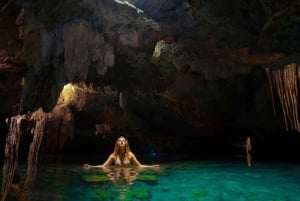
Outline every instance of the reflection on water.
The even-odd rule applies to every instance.
[[[118,196],[119,200],[126,200],[126,197],[133,197],[132,192],[129,186],[134,184],[134,181],[137,180],[149,182],[155,182],[156,178],[155,176],[151,174],[147,174],[148,173],[142,169],[138,169],[135,167],[113,167],[109,168],[101,169],[95,172],[88,172],[85,176],[84,174],[83,179],[86,183],[95,184],[105,184],[109,183],[108,181],[112,182],[114,184],[115,189],[118,193]],[[99,196],[107,194],[108,189],[105,189],[106,193],[101,192],[97,189]],[[115,194],[112,190],[111,194]],[[137,193],[136,197],[140,196]],[[102,173],[98,171],[103,171],[103,173]],[[143,192],[147,194],[147,191]],[[146,174],[145,174],[142,172],[146,172]]]
[[[6,201],[300,201],[300,164],[272,163],[254,163],[250,168],[245,162],[233,161],[200,161],[198,162],[173,162],[162,164],[160,169],[156,170],[150,169],[121,168],[95,169],[82,169],[80,165],[55,165],[39,166],[35,183],[30,192],[25,192],[22,188],[25,178],[26,170],[26,166],[19,166],[17,171],[18,175],[19,188],[11,188]]]
[[[133,181],[136,180],[139,174],[137,169],[136,168],[126,167],[122,168],[118,167],[111,167],[113,168],[108,168],[104,169],[105,174],[106,173],[110,180],[117,184],[122,183],[124,183],[128,185],[133,184]]]

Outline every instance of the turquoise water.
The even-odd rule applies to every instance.
[[[82,169],[80,165],[54,165],[40,166],[34,184],[30,190],[17,192],[12,191],[6,200],[11,201],[21,200],[26,201],[116,201],[122,200],[131,201],[300,201],[300,164],[278,163],[255,163],[249,168],[245,161],[184,161],[182,162],[170,162],[162,164],[160,169],[156,170],[145,170],[129,169],[124,174],[123,170],[113,168],[105,171],[98,169]],[[22,175],[26,170],[19,167],[18,171],[21,176],[22,182]]]

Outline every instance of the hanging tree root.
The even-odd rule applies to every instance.
[[[299,117],[298,110],[298,80],[300,77],[300,66],[296,67],[298,66],[294,63],[290,63],[292,64],[286,65],[281,71],[280,69],[272,71],[272,75],[270,75],[269,67],[265,69],[268,77],[270,89],[272,97],[273,108],[275,117],[276,117],[276,113],[274,99],[277,95],[281,104],[285,123],[287,131],[292,130],[300,131]]]

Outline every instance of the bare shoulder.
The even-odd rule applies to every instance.
[[[136,156],[135,155],[134,153],[130,151],[129,154],[130,159],[131,158]]]
[[[116,158],[114,154],[112,152],[109,156],[109,159],[115,159]]]

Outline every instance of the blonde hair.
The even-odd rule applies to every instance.
[[[124,138],[126,140],[125,151],[125,155],[128,159],[129,157],[129,153],[131,152],[128,140],[124,137],[122,136],[121,136],[118,138],[117,139],[115,143],[113,155],[115,156],[119,155],[120,147],[118,143],[118,141],[120,138]]]

